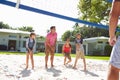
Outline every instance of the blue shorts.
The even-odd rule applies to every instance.
[[[113,47],[111,54],[110,60],[110,64],[115,67],[119,69],[120,69],[120,35],[117,39],[117,40],[114,46]]]
[[[28,47],[27,49],[26,47],[26,51],[29,52]],[[32,52],[33,48],[29,48]]]

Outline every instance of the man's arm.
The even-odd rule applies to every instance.
[[[113,46],[115,44],[116,38],[115,33],[118,22],[119,14],[120,10],[119,12],[120,5],[119,2],[114,1],[112,5],[111,12],[110,13],[109,26],[109,31],[110,41],[109,41],[111,46]]]

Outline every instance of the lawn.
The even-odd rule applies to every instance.
[[[86,56],[85,55],[86,59],[90,59],[103,60],[109,60],[109,57],[105,56]],[[25,53],[19,52],[0,52],[1,56],[2,54],[11,55],[25,55]],[[36,53],[33,55],[38,56],[44,56],[46,54],[42,53]],[[59,56],[62,57],[63,55],[64,54],[56,53],[55,56]],[[72,57],[75,57],[75,54],[71,54]]]

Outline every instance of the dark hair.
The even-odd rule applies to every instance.
[[[35,33],[31,33],[30,36],[31,37],[33,35],[37,35]]]
[[[72,46],[69,42],[69,45],[72,49]]]
[[[55,27],[56,26],[51,26],[50,29],[54,29]]]

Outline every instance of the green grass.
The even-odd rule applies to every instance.
[[[106,56],[84,56],[88,59],[92,59],[101,60],[109,60],[110,57]]]
[[[90,59],[101,60],[109,60],[109,57],[105,56],[85,56],[86,59]],[[0,52],[0,55],[4,54],[9,55],[25,55],[25,53],[19,52]],[[45,56],[45,54],[43,53],[36,53],[33,55],[38,56]],[[55,56],[63,57],[63,54],[56,53]],[[71,54],[71,57],[75,57],[75,54]]]

